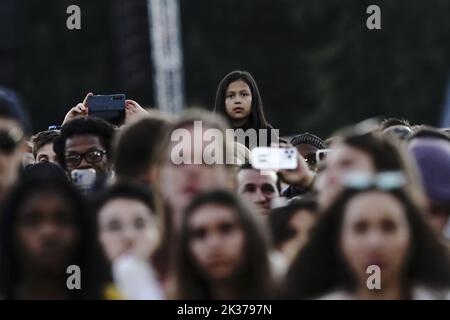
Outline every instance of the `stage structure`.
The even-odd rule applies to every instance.
[[[179,113],[182,109],[184,104],[183,75],[183,64],[181,38],[179,5],[177,0],[147,0],[147,5],[150,30],[150,39],[154,70],[153,77],[156,107],[163,111],[173,114]]]

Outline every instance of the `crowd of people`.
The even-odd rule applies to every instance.
[[[281,129],[277,135],[265,115],[260,91],[254,78],[247,71],[232,71],[219,82],[213,111],[188,109],[179,115],[168,115],[154,109],[142,108],[137,101],[125,100],[125,122],[116,126],[103,119],[89,115],[88,96],[68,111],[60,126],[41,132],[31,132],[27,116],[14,92],[0,89],[0,298],[5,299],[391,299],[450,299],[450,129],[410,123],[404,119],[369,120],[338,130],[328,138],[304,132],[288,136]],[[183,132],[193,138],[196,122],[201,122],[202,133],[212,129],[225,135],[226,130],[268,130],[268,139],[257,138],[256,143],[226,139],[183,141],[182,159],[201,159],[205,161],[181,163],[174,161],[174,150],[180,151],[180,140],[174,139],[174,133]],[[255,147],[294,148],[297,168],[256,169],[251,158]],[[216,153],[236,149],[231,162],[216,163],[204,158],[212,143]],[[74,278],[69,266],[78,267],[79,285],[69,285]],[[368,280],[379,275],[374,287]]]

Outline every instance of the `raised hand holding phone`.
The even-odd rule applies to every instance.
[[[311,185],[314,180],[315,175],[309,168],[304,158],[296,151],[297,162],[297,166],[295,169],[287,170],[279,170],[278,173],[280,177],[285,183],[301,187],[307,187]]]
[[[129,99],[125,100],[125,124],[128,124],[144,116],[148,116],[148,112],[143,108],[135,101],[133,100]]]
[[[296,169],[297,165],[297,161],[296,152],[295,148],[289,148],[267,147],[257,147],[252,150],[251,155],[251,159],[252,165],[255,169],[264,170]]]

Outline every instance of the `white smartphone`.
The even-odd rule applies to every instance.
[[[78,188],[83,191],[87,191],[91,189],[95,182],[96,178],[96,173],[95,169],[90,168],[88,169],[75,169],[70,172],[71,176],[72,183]]]
[[[287,148],[255,147],[251,152],[251,163],[253,168],[261,170],[289,170],[297,168],[297,151],[295,147]]]

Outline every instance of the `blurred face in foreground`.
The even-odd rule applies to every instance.
[[[379,266],[381,273],[381,289],[386,288],[392,285],[399,285],[407,262],[411,239],[410,230],[404,207],[393,195],[380,191],[368,191],[355,196],[346,204],[342,225],[340,243],[342,254],[347,264],[361,287],[365,287],[369,275],[367,271],[368,266],[373,265]]]
[[[229,170],[222,164],[208,164],[209,158],[205,155],[209,152],[205,152],[207,146],[211,146],[211,142],[203,141],[199,141],[195,142],[194,140],[203,137],[194,136],[194,131],[193,126],[186,128],[186,137],[179,142],[171,142],[168,151],[166,163],[161,167],[160,176],[160,190],[163,197],[174,213],[174,223],[176,228],[181,227],[181,213],[195,196],[201,193],[209,190],[222,188],[231,189],[231,178]],[[173,158],[178,155],[177,149],[187,153],[182,158],[190,159],[190,163],[184,163],[176,164]],[[220,143],[215,143],[215,150],[221,153],[223,147]],[[199,164],[194,163],[195,158],[199,160]]]
[[[194,211],[191,216],[188,223],[189,241],[189,247],[191,255],[197,266],[210,282],[222,282],[230,279],[235,275],[242,263],[245,253],[245,238],[243,230],[235,212],[230,208],[213,204],[209,204],[201,207]]]
[[[74,208],[68,205],[69,201],[61,196],[53,192],[43,192],[32,195],[19,209],[17,226],[15,231],[18,247],[19,259],[23,268],[29,272],[43,272],[47,274],[59,275],[64,274],[76,249],[79,237],[79,231],[76,226],[76,217],[77,213]]]
[[[293,237],[286,241],[281,245],[280,249],[288,258],[290,262],[293,259],[299,250],[301,250],[308,240],[310,233],[316,222],[316,217],[314,213],[306,209],[301,209],[294,214],[289,221],[289,229],[293,231]]]
[[[110,263],[123,254],[131,254],[144,260],[148,260],[155,250],[159,242],[159,231],[155,215],[147,205],[135,199],[118,198],[109,201],[101,208],[98,216],[99,232],[99,239],[105,253]]]
[[[23,143],[23,133],[16,121],[7,119],[0,119],[0,192],[2,192],[14,183],[17,179],[20,167],[22,163],[22,151],[25,151],[26,147]]]
[[[332,146],[333,151],[328,154],[315,183],[315,187],[318,192],[318,198],[319,204],[323,207],[327,207],[342,190],[341,180],[344,175],[352,171],[360,171],[374,173],[375,169],[373,162],[369,154],[364,151],[343,143],[338,143]]]

